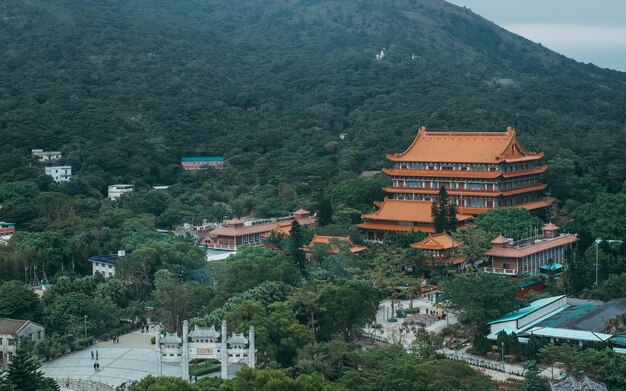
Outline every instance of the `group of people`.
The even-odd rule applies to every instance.
[[[91,354],[91,358],[93,361],[95,357],[96,362],[98,360],[99,354],[98,350],[95,350],[95,354],[94,356],[94,352],[92,349]]]
[[[97,362],[96,361],[93,365],[95,371],[98,372],[99,372],[100,368],[100,364]]]
[[[112,337],[112,341],[115,345],[115,343],[119,343],[119,336],[114,336]]]

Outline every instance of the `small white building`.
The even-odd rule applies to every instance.
[[[42,149],[33,149],[32,148],[31,153],[33,157],[37,158],[38,162],[43,163],[49,162],[56,161],[60,160],[62,157],[62,153],[59,151],[45,151]]]
[[[117,261],[121,258],[125,256],[125,250],[120,250],[117,255],[99,256],[93,256],[88,259],[92,264],[92,276],[98,273],[108,278],[115,276],[115,269]]]
[[[0,318],[0,366],[6,365],[11,359],[18,347],[21,339],[26,339],[38,342],[42,341],[45,337],[45,331],[43,326],[28,320],[20,320],[4,318]]]
[[[44,168],[46,174],[52,177],[55,182],[68,182],[72,175],[72,166],[49,166]]]
[[[134,191],[134,185],[124,184],[116,184],[114,185],[110,185],[108,188],[108,198],[112,200],[117,200],[122,194],[132,192]]]

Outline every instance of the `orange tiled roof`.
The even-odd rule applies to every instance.
[[[429,235],[428,237],[417,243],[412,243],[410,246],[411,248],[427,250],[446,250],[450,249],[455,248],[461,245],[462,243],[457,241],[445,232],[443,233]]]
[[[310,214],[310,211],[305,210],[302,208],[301,208],[298,210],[293,212],[293,215],[306,215]]]
[[[513,162],[539,159],[543,157],[543,153],[534,153],[526,151],[520,144],[513,128],[508,128],[506,132],[428,132],[422,127],[413,142],[404,153],[386,155],[388,159],[393,161],[422,162],[494,163],[507,162]]]
[[[339,253],[340,249],[335,245],[330,242],[336,240],[346,242],[350,245],[350,249],[351,253],[355,253],[362,252],[368,248],[365,246],[361,246],[354,244],[351,240],[349,236],[342,237],[340,236],[327,236],[319,235],[315,234],[308,246],[303,247],[304,251],[310,252],[315,245],[319,243],[331,245],[331,250],[333,254]]]
[[[495,244],[508,244],[510,243],[509,239],[508,239],[501,234],[500,235],[491,241],[490,242],[490,243]]]
[[[543,173],[547,170],[548,166],[547,165],[543,165],[530,170],[525,170],[513,172],[506,172],[501,175],[505,178],[517,177],[521,176],[539,174]]]
[[[506,191],[487,191],[463,189],[464,190],[456,189],[451,189],[447,190],[448,195],[457,196],[470,196],[489,197],[508,196],[532,192],[544,190],[548,186],[545,184],[540,184],[542,185],[528,186]],[[435,195],[439,193],[440,189],[426,188],[396,187],[384,187],[383,191],[390,193],[422,194]]]
[[[550,223],[543,225],[541,229],[544,230],[551,231],[555,230],[559,230],[560,228],[553,223],[552,222],[548,222]]]
[[[553,199],[545,198],[547,199],[543,199],[523,204],[512,206],[514,208],[521,208],[529,210],[534,210],[544,208],[549,206],[553,204],[554,200]]]
[[[409,226],[397,224],[390,223],[366,222],[357,225],[358,228],[365,229],[380,231],[386,231],[409,232],[416,232],[420,231],[428,233],[435,233],[435,228],[431,225],[421,225]]]
[[[552,239],[548,239],[523,247],[495,247],[486,252],[484,255],[508,258],[522,258],[535,253],[552,248],[573,243],[577,240],[576,234],[565,234]]]
[[[469,178],[494,179],[504,174],[499,171],[477,171],[443,170],[420,170],[398,169],[383,169],[382,171],[386,174],[393,176],[427,177],[461,178]]]
[[[373,220],[412,222],[432,224],[432,202],[428,201],[398,200],[390,199],[385,199],[382,204],[379,210],[373,213],[363,215],[363,218]],[[467,221],[473,216],[457,213],[457,218],[459,222]]]

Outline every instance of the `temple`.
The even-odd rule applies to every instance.
[[[430,204],[436,197],[441,187],[445,187],[452,203],[456,204],[460,222],[466,221],[465,216],[479,214],[495,208],[514,207],[535,210],[551,206],[552,200],[543,197],[547,185],[542,182],[542,175],[548,167],[540,163],[544,153],[529,152],[520,143],[513,128],[508,128],[506,132],[429,132],[422,126],[411,146],[402,153],[387,155],[387,159],[394,163],[394,167],[382,171],[392,177],[392,185],[383,189],[389,195],[376,213],[363,216],[366,222],[360,225],[370,240],[380,237],[384,231],[405,231],[418,230],[426,232],[434,232],[430,214]],[[382,209],[390,206],[390,201],[397,205],[398,201],[407,201],[398,213],[405,218],[387,222],[387,227],[381,226],[381,219],[375,215],[387,214]],[[416,214],[419,209],[421,220],[410,220],[407,224],[406,217]],[[426,204],[421,207],[417,201]],[[410,228],[400,229],[400,225]]]
[[[412,248],[422,250],[427,256],[431,257],[433,266],[448,265],[461,265],[465,260],[460,251],[461,242],[457,241],[448,234],[444,232],[445,233],[432,234],[418,243],[414,243],[409,246]]]

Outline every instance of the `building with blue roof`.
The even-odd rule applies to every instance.
[[[206,169],[210,167],[219,169],[223,168],[224,164],[224,158],[221,156],[196,156],[192,157],[182,157],[181,161],[184,171],[193,170],[197,170]]]

